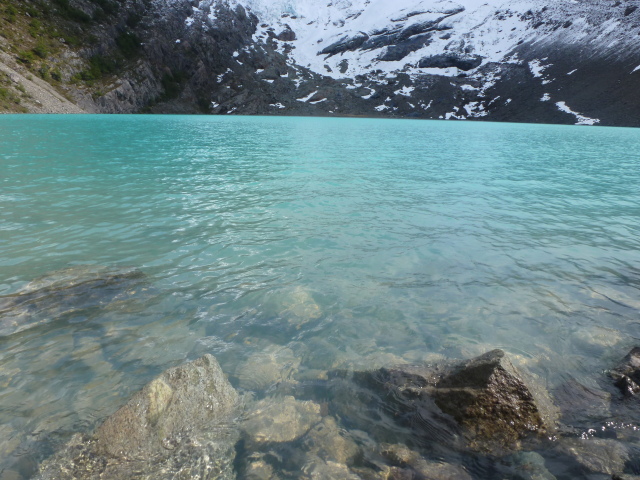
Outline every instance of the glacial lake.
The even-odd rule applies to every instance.
[[[278,384],[321,381],[331,369],[366,370],[407,362],[415,364],[465,360],[500,347],[516,365],[536,376],[554,396],[576,381],[589,389],[615,394],[607,374],[640,340],[640,129],[406,120],[187,116],[0,116],[0,479],[26,479],[37,473],[38,463],[64,445],[75,432],[90,432],[161,371],[209,353],[215,356],[237,391],[261,398],[278,395]],[[640,403],[599,416],[573,416],[561,436],[612,442],[626,451],[625,473],[640,474]],[[56,292],[29,305],[14,301],[34,279],[121,269],[140,273],[125,290],[97,298],[63,298]],[[472,478],[512,478],[499,469],[508,461],[457,452],[440,452],[435,460],[462,465]],[[535,451],[554,478],[611,478],[611,474],[592,474],[558,454],[553,438]],[[273,360],[274,370],[258,368],[260,358]],[[2,330],[3,318],[23,324]]]

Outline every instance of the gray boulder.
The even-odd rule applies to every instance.
[[[282,32],[279,33],[276,37],[278,40],[283,41],[292,41],[296,40],[296,36],[295,32],[293,32],[289,25],[285,25],[285,27]]]
[[[169,369],[148,384],[102,424],[92,436],[76,435],[63,450],[42,464],[38,478],[43,480],[65,478],[84,480],[103,478],[118,479],[228,479],[235,478],[233,471],[234,445],[238,438],[233,418],[239,398],[213,356],[205,355],[199,359],[181,366]]]

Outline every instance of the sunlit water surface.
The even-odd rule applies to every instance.
[[[34,278],[61,268],[90,264],[139,268],[146,276],[146,293],[126,301],[69,311],[55,320],[0,339],[0,477],[31,476],[40,460],[77,431],[89,431],[160,371],[206,353],[214,354],[237,387],[239,367],[254,354],[287,345],[302,361],[292,379],[333,368],[371,368],[395,363],[471,357],[497,347],[508,351],[515,360],[543,378],[550,391],[572,378],[591,387],[640,340],[640,131],[629,129],[404,120],[159,116],[5,116],[0,119],[0,296],[12,295]]]

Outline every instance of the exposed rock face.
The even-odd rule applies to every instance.
[[[315,5],[307,0],[278,1],[166,0],[122,0],[113,15],[102,10],[107,1],[71,0],[71,4],[90,19],[81,25],[93,42],[69,47],[41,62],[59,78],[55,86],[88,112],[129,113],[133,112],[297,115],[352,115],[637,126],[640,101],[636,86],[640,60],[640,40],[637,34],[638,10],[635,5],[595,0],[549,4],[541,0],[491,0],[478,5],[438,2],[427,6],[417,0],[393,2],[362,0]],[[85,81],[77,81],[97,65],[105,67]],[[13,63],[11,68],[26,77],[27,68]],[[42,0],[56,11],[60,2]],[[36,0],[24,0],[32,8],[39,8]],[[23,107],[40,112],[34,103]]]
[[[17,292],[0,298],[0,336],[10,335],[32,327],[64,318],[68,314],[97,307],[104,307],[110,304],[118,303],[143,296],[149,292],[149,287],[146,283],[144,273],[135,268],[122,268],[93,265],[84,265],[66,268],[49,273],[32,281]]]
[[[464,71],[471,70],[479,66],[482,62],[482,57],[477,55],[466,55],[466,56],[451,54],[440,54],[422,58],[418,63],[419,68],[449,68],[454,67]]]
[[[324,55],[336,55],[336,54],[352,50],[355,50],[359,48],[369,39],[369,35],[360,31],[358,34],[350,38],[346,37],[333,44],[326,47],[318,53]]]
[[[39,479],[75,478],[80,479],[159,479],[168,478],[220,479],[235,478],[233,471],[234,446],[237,436],[232,421],[238,399],[236,392],[228,382],[214,357],[206,355],[197,360],[168,370],[148,384],[100,426],[92,436],[76,435],[64,450],[43,463]]]
[[[620,364],[615,369],[611,371],[611,375],[615,382],[615,384],[625,396],[634,396],[640,393],[640,347],[634,347],[627,355]]]

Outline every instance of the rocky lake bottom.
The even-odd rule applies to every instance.
[[[640,349],[640,190],[639,131],[628,129],[450,122],[310,118],[97,116],[4,116],[0,124],[0,479],[364,479],[640,479]]]

